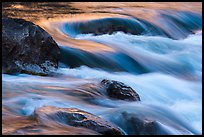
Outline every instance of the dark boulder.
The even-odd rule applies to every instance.
[[[123,131],[122,131],[115,125],[99,117],[87,112],[81,110],[76,108],[60,108],[48,106],[47,107],[43,107],[36,109],[33,116],[40,122],[47,121],[46,119],[56,121],[70,126],[87,128],[102,134],[107,135],[124,135]]]
[[[130,113],[126,112],[122,112],[120,116],[119,117],[120,121],[115,122],[120,126],[120,127],[124,129],[128,135],[168,135],[169,133],[163,129],[163,128],[159,122],[150,118],[143,116],[140,114]]]
[[[58,66],[58,61],[60,57],[60,50],[57,44],[47,32],[38,26],[31,22],[27,21],[23,19],[7,18],[2,18],[2,69],[3,73],[9,73],[7,74],[18,73],[24,73],[42,75],[48,75],[50,71],[56,69]]]
[[[130,87],[121,82],[116,81],[112,80],[107,80],[105,79],[101,81],[101,86],[104,88],[108,95],[109,96],[113,98],[124,100],[135,101],[140,101],[140,98],[136,91],[134,90]]]

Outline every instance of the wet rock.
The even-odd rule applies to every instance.
[[[75,33],[88,34],[90,33],[96,35],[111,34],[115,33],[119,31],[126,33],[135,35],[139,35],[145,33],[146,31],[144,27],[136,20],[128,18],[101,18],[103,19],[98,19],[90,20],[86,22],[79,22],[75,23],[65,24],[65,27],[69,27],[71,30],[77,32]],[[73,36],[72,33],[71,35]]]
[[[99,117],[87,112],[81,110],[76,108],[60,108],[48,106],[49,107],[42,107],[35,110],[34,114],[34,118],[41,122],[46,121],[44,122],[51,120],[68,125],[76,127],[83,127],[97,132],[106,135],[123,135],[124,133],[115,125]]]
[[[48,75],[50,71],[55,70],[58,66],[58,62],[60,55],[60,50],[57,44],[56,43],[48,33],[38,26],[31,22],[22,19],[8,18],[2,18],[2,69],[3,73],[7,73],[11,74],[16,73],[24,73],[42,75]]]
[[[153,120],[149,118],[144,117],[138,114],[132,113],[122,112],[120,118],[119,116],[120,122],[117,123],[126,131],[128,135],[165,135],[169,134],[160,126],[160,123],[155,120]]]
[[[136,91],[134,90],[130,87],[121,82],[119,82],[117,81],[104,79],[104,80],[101,81],[102,88],[103,87],[104,87],[108,95],[109,96],[113,98],[124,100],[135,101],[140,101],[140,98]]]
[[[2,134],[5,135],[101,135],[101,134],[95,131],[85,128],[69,126],[66,126],[62,124],[61,125],[54,121],[50,120],[46,121],[47,122],[42,123],[38,121],[31,115],[32,116],[18,115],[14,114],[11,110],[6,107],[2,107]]]

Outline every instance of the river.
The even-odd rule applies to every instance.
[[[140,3],[122,3],[118,4],[112,3],[108,4],[92,3],[55,3],[55,5],[44,3],[27,5],[19,3],[6,5],[3,9],[10,17],[21,17],[34,22],[51,34],[60,47],[61,53],[59,68],[54,76],[37,76],[25,74],[14,75],[2,74],[2,104],[3,134],[13,133],[19,128],[21,123],[8,124],[10,120],[16,121],[19,117],[23,118],[32,115],[35,109],[44,106],[54,106],[62,108],[78,108],[96,115],[114,123],[123,130],[127,134],[132,134],[134,129],[128,127],[132,125],[122,120],[121,113],[125,111],[131,113],[155,120],[160,123],[160,125],[166,134],[180,135],[187,134],[202,134],[202,12],[202,3],[180,3],[177,5],[165,3]],[[141,102],[132,102],[121,100],[112,99],[100,93],[100,91],[93,90],[92,86],[98,85],[102,79],[108,79],[122,82],[133,88],[140,96]],[[32,134],[33,130],[25,133],[19,132],[14,134]],[[57,4],[59,9],[55,11],[51,11]],[[11,14],[12,10],[22,14]],[[69,9],[65,10],[62,9],[69,5]],[[39,10],[39,17],[36,21],[38,11],[35,10]],[[68,14],[66,10],[74,12]],[[45,132],[49,134],[50,130]],[[182,9],[178,7],[182,5]],[[22,125],[26,123],[22,121]],[[29,14],[32,15],[29,19]]]

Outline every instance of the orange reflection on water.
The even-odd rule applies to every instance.
[[[103,44],[98,43],[86,40],[75,39],[70,37],[66,34],[63,33],[60,29],[65,22],[70,20],[66,18],[60,19],[62,18],[56,18],[58,19],[48,20],[50,21],[44,20],[42,20],[35,23],[37,24],[47,31],[59,45],[66,46],[79,49],[90,52],[101,52],[105,51],[114,52],[114,49]],[[86,19],[88,18],[83,18]]]

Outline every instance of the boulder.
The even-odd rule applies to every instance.
[[[132,88],[127,85],[124,84],[124,83],[112,80],[109,80],[105,79],[101,81],[101,85],[105,90],[109,97],[123,100],[134,101],[140,101],[140,98],[136,91],[132,89]]]
[[[168,135],[169,133],[163,129],[163,128],[159,122],[155,120],[148,117],[143,116],[140,114],[133,113],[129,113],[125,111],[121,113],[119,117],[120,121],[117,121],[118,125],[122,127],[125,132],[129,135]]]
[[[18,73],[24,73],[42,75],[48,75],[50,71],[55,70],[58,66],[58,61],[60,57],[60,50],[57,44],[49,34],[44,30],[40,27],[31,22],[27,21],[23,19],[11,18],[2,18],[2,69],[3,73],[13,74]]]
[[[102,134],[105,135],[124,135],[123,131],[117,127],[117,126],[112,123],[105,120],[104,119],[87,112],[81,110],[76,108],[60,108],[49,106],[46,106],[39,108],[34,111],[34,118],[38,121],[42,123],[48,121],[52,120],[57,122],[65,124],[70,126],[87,128]]]

